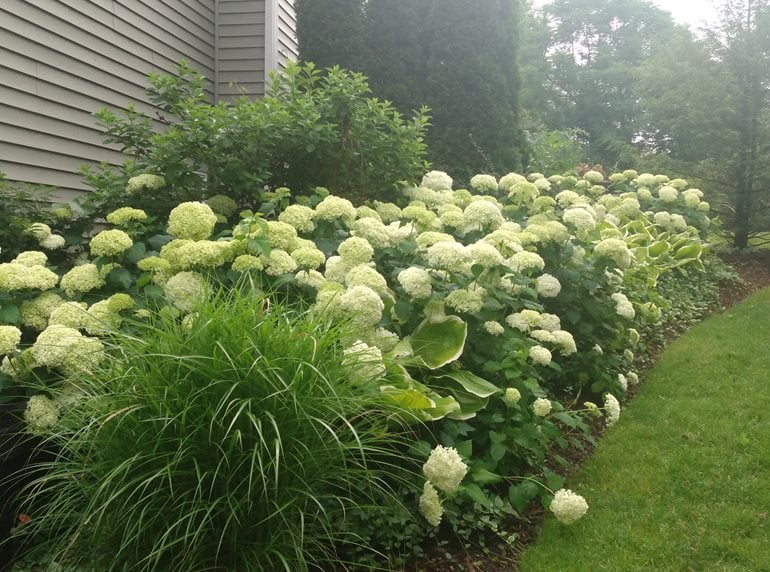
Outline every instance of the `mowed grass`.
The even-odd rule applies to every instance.
[[[620,421],[604,435],[596,453],[565,486],[585,496],[591,508],[584,518],[571,526],[563,526],[549,516],[536,543],[521,556],[520,572],[601,571],[770,571],[770,337],[770,289],[765,289],[723,314],[704,321],[668,347],[646,379],[639,394],[622,413]]]

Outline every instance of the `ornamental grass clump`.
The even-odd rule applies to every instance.
[[[315,315],[272,301],[250,288],[234,289],[197,303],[184,323],[161,314],[131,328],[131,335],[114,335],[113,358],[91,374],[70,378],[69,401],[57,409],[31,402],[27,416],[39,434],[51,430],[46,441],[61,452],[23,494],[32,521],[21,530],[31,546],[44,549],[66,565],[84,564],[99,570],[167,570],[202,571],[331,569],[337,549],[347,543],[362,546],[355,530],[340,525],[351,510],[401,502],[394,492],[418,482],[419,463],[411,465],[397,452],[403,437],[400,421],[410,416],[382,398],[375,379],[384,372],[381,363],[367,375],[360,375],[362,351],[352,361],[346,325],[332,325]]]

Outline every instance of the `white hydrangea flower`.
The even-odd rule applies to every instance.
[[[523,332],[528,332],[531,328],[539,326],[541,317],[540,313],[533,310],[525,309],[519,312],[511,314],[506,317],[506,323],[512,328],[517,329]]]
[[[424,483],[423,492],[419,500],[419,510],[429,524],[435,527],[439,527],[443,513],[443,508],[437,492],[429,480]]]
[[[457,242],[439,242],[428,248],[426,252],[426,258],[430,266],[437,269],[453,272],[462,272],[467,264],[469,257],[466,247]]]
[[[552,360],[552,355],[550,351],[546,348],[539,345],[535,345],[529,349],[528,355],[534,364],[539,365],[546,366],[550,364]]]
[[[265,272],[269,275],[274,276],[278,276],[289,273],[294,273],[298,267],[298,263],[291,256],[288,252],[280,249],[272,249],[268,257]]]
[[[527,270],[542,271],[545,266],[545,262],[539,254],[527,251],[522,251],[514,254],[505,261],[505,263],[513,272],[522,272]]]
[[[144,173],[130,178],[127,182],[126,191],[130,194],[144,189],[157,190],[165,186],[165,181],[163,177],[154,174]]]
[[[388,291],[386,279],[375,269],[365,264],[360,264],[351,268],[345,276],[345,285],[349,288],[357,286],[367,286],[383,297]]]
[[[658,195],[660,199],[664,202],[668,203],[675,202],[679,194],[676,188],[672,186],[662,186],[658,191]]]
[[[614,395],[607,393],[604,397],[604,406],[608,427],[614,425],[619,419],[621,412],[620,403]]]
[[[499,322],[495,321],[485,321],[482,326],[485,331],[491,335],[496,336],[502,335],[504,332],[504,328]]]
[[[29,398],[24,414],[24,418],[27,424],[29,432],[40,435],[45,433],[56,425],[59,419],[60,413],[59,409],[54,402],[45,395],[39,394]]]
[[[278,216],[279,221],[290,225],[295,228],[297,232],[310,233],[316,228],[313,219],[315,213],[312,208],[303,205],[295,204],[287,207]]]
[[[508,173],[500,179],[498,185],[499,189],[505,192],[510,191],[511,187],[517,183],[522,182],[522,181],[526,182],[526,178],[518,173]]]
[[[175,307],[185,312],[191,312],[196,304],[200,301],[204,299],[207,291],[207,283],[205,278],[199,273],[186,271],[187,272],[181,272],[171,277],[164,286],[164,290],[167,298]]]
[[[381,222],[368,216],[367,218],[359,219],[353,222],[351,226],[351,232],[353,236],[367,241],[373,249],[381,249],[397,245],[398,241],[394,235],[393,230]],[[396,220],[394,223],[397,227],[401,224]]]
[[[14,352],[21,340],[22,332],[17,327],[10,325],[0,325],[0,355],[7,354]]]
[[[621,268],[626,268],[630,267],[633,259],[633,255],[627,245],[623,240],[616,238],[606,238],[594,246],[594,251],[596,255],[606,257],[611,259]]]
[[[354,222],[357,216],[357,210],[349,200],[331,195],[327,195],[315,208],[314,218],[317,220],[332,222],[336,220],[340,220],[349,226]]]
[[[481,310],[486,296],[486,289],[479,287],[475,288],[457,289],[449,293],[445,299],[445,304],[459,312],[471,314],[475,314]]]
[[[326,282],[325,276],[316,270],[301,270],[295,274],[295,279],[300,286],[305,286],[313,288],[317,290]]]
[[[558,204],[562,207],[566,209],[575,205],[584,204],[586,201],[581,195],[574,191],[569,190],[565,190],[558,193],[555,197]]]
[[[299,267],[307,269],[318,269],[326,260],[324,253],[314,246],[310,247],[302,247],[292,250],[290,256],[295,260]]]
[[[366,382],[381,377],[386,371],[382,356],[382,352],[379,348],[370,346],[366,343],[360,340],[356,340],[351,346],[343,351],[343,358],[342,363],[354,370],[356,378]]]
[[[512,387],[508,387],[505,391],[502,398],[506,405],[511,406],[516,405],[520,400],[522,396],[519,390]]]
[[[446,173],[441,171],[431,171],[423,176],[420,186],[438,191],[445,190],[452,190],[453,179]]]
[[[143,210],[130,207],[121,207],[106,215],[107,222],[114,225],[123,225],[135,221],[142,221],[147,220],[147,214]]]
[[[560,489],[555,494],[549,508],[559,522],[568,525],[575,522],[585,515],[588,509],[588,505],[585,499],[581,496],[568,489]]]
[[[173,209],[169,215],[167,232],[171,235],[180,239],[195,240],[205,240],[209,238],[217,222],[217,216],[207,204],[193,201],[181,203]]]
[[[491,202],[483,200],[479,200],[470,203],[464,210],[463,214],[465,221],[465,225],[468,230],[474,230],[481,229],[494,230],[504,223],[504,219],[502,213],[497,205]]]
[[[11,262],[25,266],[45,266],[48,259],[47,255],[45,253],[38,251],[25,251],[18,254]]]
[[[378,293],[366,286],[361,285],[348,289],[336,299],[337,307],[341,316],[351,319],[354,326],[360,330],[364,330],[374,327],[382,318],[382,313],[384,309],[384,304]]]
[[[479,174],[472,177],[470,181],[471,187],[475,190],[481,193],[488,193],[498,191],[498,183],[494,176],[482,174]]]
[[[437,445],[432,451],[427,461],[423,466],[423,472],[427,479],[440,490],[450,495],[455,492],[468,471],[468,467],[463,461],[458,452],[455,448]]]
[[[531,203],[540,196],[540,191],[536,185],[530,182],[524,181],[520,181],[511,185],[508,190],[508,197],[512,204],[518,206],[525,205]],[[504,177],[500,182],[502,188]]]
[[[583,178],[592,184],[598,184],[604,181],[604,174],[598,171],[594,170],[589,170],[583,174]]]
[[[573,207],[565,210],[562,216],[563,223],[572,225],[577,231],[589,232],[595,228],[596,224],[595,216],[587,209],[579,207]]]
[[[133,246],[133,242],[130,236],[123,231],[117,229],[103,230],[91,238],[89,245],[90,251],[93,256],[115,256],[124,252]]]
[[[624,374],[619,373],[618,372],[617,377],[618,384],[625,393],[628,389],[628,383],[627,379]]]
[[[548,313],[539,314],[537,325],[541,328],[548,331],[553,332],[561,329],[560,319],[557,315]]]
[[[555,343],[556,340],[552,332],[542,329],[532,330],[529,334],[529,336],[537,341],[544,343]]]
[[[638,187],[652,187],[656,184],[656,180],[655,175],[648,173],[642,173],[637,176],[632,182]]]
[[[293,226],[287,223],[279,221],[267,221],[267,232],[271,248],[276,249],[281,249],[290,252],[293,241],[298,237],[296,228]]]
[[[489,269],[503,264],[504,259],[501,253],[491,243],[481,240],[467,246],[467,253],[470,259],[470,263],[474,265],[479,265]]]
[[[552,410],[552,403],[549,399],[543,398],[538,398],[532,403],[532,408],[533,412],[536,416],[543,417],[547,416]]]
[[[370,262],[374,253],[374,248],[366,239],[354,236],[346,239],[339,245],[338,250],[339,255],[344,261],[352,266]]]
[[[428,231],[420,233],[416,236],[415,241],[420,251],[425,251],[431,246],[439,242],[455,242],[455,238],[450,234],[442,232],[432,231]]]
[[[411,267],[400,272],[397,277],[398,280],[405,292],[413,299],[422,299],[430,297],[432,292],[431,283],[431,277],[428,271],[421,268]]]
[[[628,330],[630,343],[634,346],[636,346],[640,340],[640,335],[638,331],[634,328],[631,328]]]
[[[624,294],[620,293],[614,293],[611,297],[616,304],[616,313],[620,316],[627,319],[633,319],[635,316],[635,310],[632,304]]]
[[[560,347],[560,354],[564,356],[568,356],[577,352],[576,344],[573,336],[570,332],[562,330],[556,330],[552,332],[554,340]]]
[[[636,385],[639,383],[639,379],[638,374],[632,371],[630,371],[626,373],[626,377],[629,385]]]
[[[633,361],[635,357],[633,351],[627,348],[625,349],[624,350],[624,358],[629,361]]]
[[[381,218],[383,223],[388,223],[398,221],[401,217],[401,208],[392,203],[384,203],[379,201],[375,203],[375,209]]]
[[[547,273],[536,278],[536,290],[539,296],[546,298],[552,298],[558,296],[561,290],[561,285],[557,278]]]

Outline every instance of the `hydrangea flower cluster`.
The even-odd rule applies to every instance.
[[[426,478],[437,488],[445,493],[450,494],[454,493],[459,487],[468,470],[468,466],[464,462],[455,448],[438,445],[432,450],[428,459],[423,466],[423,472]]]
[[[28,431],[33,434],[43,435],[57,424],[59,419],[60,413],[58,406],[49,398],[45,395],[39,394],[29,398],[24,414],[24,418],[27,424]]]
[[[210,237],[217,222],[217,216],[207,204],[199,202],[186,202],[180,204],[173,209],[169,215],[167,232],[178,239],[197,240],[204,240]]]
[[[581,496],[568,489],[560,489],[555,494],[549,508],[550,510],[561,523],[568,525],[575,522],[584,516],[588,509],[588,505],[585,499]]]

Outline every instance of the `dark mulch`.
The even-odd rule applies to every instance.
[[[501,544],[498,551],[467,550],[461,547],[449,545],[437,550],[434,558],[429,558],[414,563],[407,569],[411,572],[514,572],[518,569],[518,560],[521,553],[537,536],[541,528],[546,511],[539,503],[532,503],[520,520],[509,523],[508,531],[518,534],[515,548],[511,549]],[[723,311],[744,299],[759,289],[770,286],[770,250],[726,253],[720,257],[735,270],[741,279],[739,283],[727,285],[721,289],[719,305],[712,310],[716,312]],[[594,448],[586,441],[583,448],[559,453],[572,464],[566,471],[561,467],[559,473],[569,478],[592,453]],[[601,432],[601,425],[597,424],[593,429],[593,437],[598,438]],[[639,386],[630,388],[629,399],[638,392]],[[453,556],[451,563],[444,559],[443,554],[451,552]],[[658,352],[653,349],[653,359]]]

